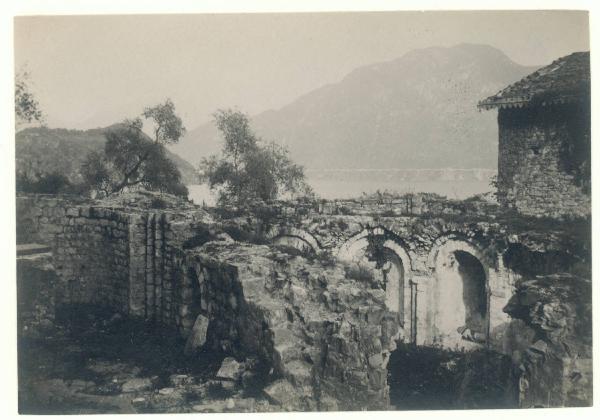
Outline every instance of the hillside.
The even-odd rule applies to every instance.
[[[106,139],[104,133],[108,128],[85,130],[86,131],[77,130],[38,128],[28,128],[18,132],[16,136],[15,150],[17,170],[34,167],[43,172],[52,172],[57,171],[68,176],[73,181],[81,181],[79,170],[82,162],[90,151],[103,151]],[[182,181],[186,184],[197,184],[195,170],[192,165],[177,155],[167,150],[167,155],[178,167],[182,175]]]
[[[495,113],[479,113],[476,106],[478,101],[532,72],[535,68],[517,65],[498,49],[483,45],[462,44],[451,48],[435,47],[412,51],[395,60],[359,68],[349,74],[338,83],[324,86],[305,95],[279,110],[265,112],[251,118],[257,134],[266,139],[275,140],[289,147],[292,158],[310,169],[342,168],[347,169],[495,168],[497,164],[497,126]],[[190,131],[172,150],[194,163],[220,149],[218,133],[211,123]]]

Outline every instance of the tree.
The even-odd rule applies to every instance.
[[[107,139],[103,155],[93,152],[88,155],[82,166],[81,171],[88,189],[105,196],[120,192],[127,189],[138,188],[144,188],[151,191],[165,192],[180,196],[187,196],[188,192],[186,187],[181,182],[181,175],[174,163],[170,161],[166,155],[164,145],[152,140],[142,132],[142,121],[138,118],[128,121],[105,133]]]
[[[29,85],[30,79],[30,75],[24,68],[15,75],[15,113],[17,125],[21,125],[34,122],[43,123],[43,115],[39,103],[31,91]]]
[[[81,173],[84,181],[84,185],[88,186],[90,190],[94,190],[100,193],[104,196],[109,196],[112,192],[112,188],[113,182],[109,168],[109,164],[104,153],[92,152],[88,154],[81,167]]]
[[[183,125],[181,118],[175,114],[175,107],[173,103],[170,99],[167,99],[164,104],[160,104],[153,107],[149,107],[145,108],[142,114],[144,118],[153,120],[154,126],[153,130],[154,134],[154,140],[156,143],[169,144],[177,143],[181,137],[185,134],[186,129]]]
[[[20,192],[42,194],[60,194],[64,193],[71,194],[80,194],[80,186],[72,184],[66,176],[57,171],[50,172],[39,172],[34,175],[36,176],[31,176],[24,172],[16,172],[16,190]]]
[[[200,172],[207,181],[211,189],[219,189],[219,201],[223,203],[230,203],[239,205],[251,201],[269,201],[277,198],[283,193],[290,193],[309,192],[310,188],[306,183],[302,167],[294,163],[289,159],[287,149],[274,143],[264,144],[256,136],[251,129],[248,117],[241,112],[230,110],[219,110],[214,115],[215,123],[223,138],[224,142],[221,155],[215,155],[203,160],[200,166]]]

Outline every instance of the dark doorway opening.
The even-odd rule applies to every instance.
[[[390,387],[390,400],[392,408],[400,410],[465,409],[502,408],[516,408],[518,404],[518,396],[517,375],[513,368],[510,357],[484,349],[468,352],[453,351],[441,348],[416,346],[408,343],[399,343],[397,349],[391,354],[388,366],[388,383]]]
[[[465,327],[470,330],[482,334],[487,335],[487,330],[488,296],[486,284],[486,274],[483,266],[479,260],[469,253],[462,251],[456,251],[454,254],[459,266],[458,271],[463,283],[463,300],[465,308]]]

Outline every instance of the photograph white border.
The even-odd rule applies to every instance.
[[[598,129],[598,91],[595,76],[600,69],[599,60],[594,48],[598,45],[600,7],[598,1],[566,0],[444,1],[422,0],[418,1],[384,0],[261,0],[90,0],[5,0],[0,3],[2,10],[0,24],[0,49],[3,53],[0,69],[0,125],[3,135],[0,144],[0,155],[2,159],[2,232],[1,255],[5,274],[1,310],[3,342],[0,358],[2,362],[2,378],[0,382],[0,406],[3,414],[10,419],[17,416],[16,279],[16,253],[14,151],[14,79],[13,17],[29,15],[147,14],[309,12],[346,11],[439,10],[544,10],[561,9],[590,11],[590,41],[592,80],[592,208],[593,220],[598,220],[598,174],[599,148],[597,143]],[[596,408],[513,410],[417,411],[314,413],[295,413],[285,414],[285,418],[331,418],[358,419],[366,416],[387,419],[405,417],[421,419],[425,418],[474,419],[484,416],[492,420],[508,417],[512,418],[542,419],[570,417],[600,417],[599,398],[595,396]],[[598,345],[599,327],[598,310],[595,306],[593,327],[594,335],[594,381],[595,395],[600,394]],[[255,418],[280,418],[282,413],[266,414],[192,414],[204,419]],[[597,273],[600,244],[600,227],[593,223],[593,273]],[[598,285],[593,282],[593,299],[598,307]],[[171,415],[152,415],[151,419],[161,419]],[[193,415],[178,414],[177,418],[188,418]],[[151,418],[146,415],[137,415],[136,419]],[[87,418],[83,416],[69,416],[70,419]]]

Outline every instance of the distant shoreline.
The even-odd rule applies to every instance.
[[[439,169],[366,169],[304,169],[308,180],[327,180],[343,182],[366,182],[373,183],[382,182],[386,183],[391,182],[462,182],[469,181],[489,183],[492,177],[497,174],[497,170],[493,169],[457,169],[453,168]]]
[[[397,168],[359,168],[355,169],[349,168],[328,168],[324,169],[312,168],[305,168],[305,172],[383,172],[387,171],[400,172],[423,172],[432,171],[430,172],[438,171],[438,172],[442,171],[471,172],[487,172],[496,173],[498,169],[482,168],[467,168],[469,169],[461,168],[415,168],[411,169]]]

